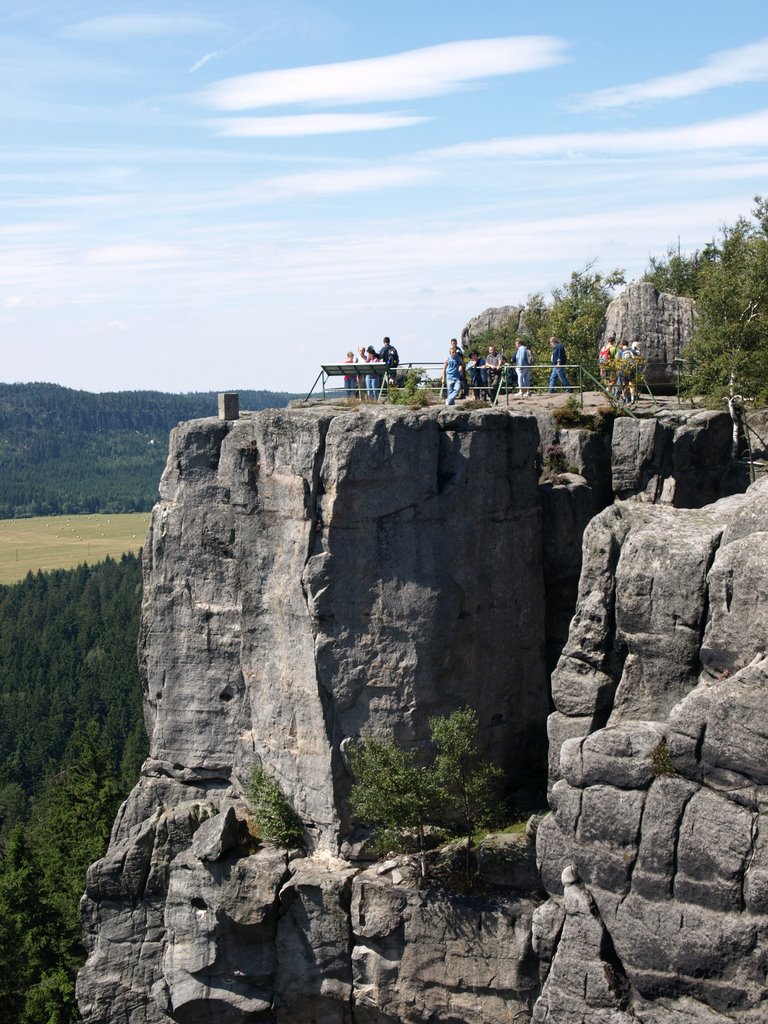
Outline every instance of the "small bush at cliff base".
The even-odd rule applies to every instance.
[[[253,770],[248,796],[252,811],[252,819],[260,838],[276,842],[285,847],[303,846],[303,830],[301,822],[295,811],[276,783],[268,774],[262,766],[256,765]]]
[[[429,404],[428,392],[421,385],[424,374],[424,370],[417,368],[410,368],[406,374],[402,387],[390,387],[388,391],[388,401],[392,404],[405,405],[415,408],[423,407]]]

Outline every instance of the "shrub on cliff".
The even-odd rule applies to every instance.
[[[261,765],[256,765],[253,770],[248,795],[252,813],[252,821],[260,838],[273,841],[289,848],[303,845],[303,830],[301,822],[292,806],[275,782]]]
[[[425,838],[427,826],[441,817],[444,795],[434,772],[416,764],[414,755],[390,741],[384,742],[367,738],[361,746],[350,750],[350,764],[357,779],[349,799],[357,819],[376,828],[376,848],[381,852],[407,849],[414,837],[420,858],[422,877],[425,873]]]
[[[447,716],[431,718],[429,724],[435,751],[431,764],[424,766],[418,765],[413,754],[394,743],[367,739],[361,746],[350,751],[350,760],[356,779],[350,798],[353,811],[360,821],[377,829],[377,846],[380,851],[408,849],[409,841],[415,840],[419,853],[423,877],[426,873],[425,851],[427,826],[436,826],[448,832],[467,834],[467,875],[471,870],[471,837],[478,827],[488,824],[498,810],[497,791],[502,779],[502,771],[480,758],[476,746],[478,719],[473,709],[464,707]]]

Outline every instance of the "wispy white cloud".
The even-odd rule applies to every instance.
[[[280,176],[260,182],[251,192],[252,197],[267,200],[305,196],[337,195],[408,186],[431,179],[433,175],[429,168],[425,166],[395,164],[390,166],[374,166],[362,168],[338,169]]]
[[[190,74],[196,72],[211,60],[219,56],[221,51],[213,51],[206,54],[198,60],[190,67],[189,72]]]
[[[699,67],[681,73],[652,78],[645,82],[603,89],[579,96],[568,106],[580,111],[617,108],[641,103],[666,101],[688,97],[718,88],[768,79],[768,37],[752,44],[714,54]]]
[[[313,114],[277,117],[258,117],[226,118],[213,124],[217,134],[233,137],[284,137],[321,135],[368,131],[375,131],[417,125],[429,119],[425,117],[380,113],[365,113],[361,114]]]
[[[212,19],[189,13],[167,14],[142,14],[125,12],[120,14],[107,15],[77,22],[65,27],[61,34],[66,37],[87,40],[125,39],[131,37],[148,37],[198,33],[220,27],[220,23]]]
[[[92,264],[114,264],[147,265],[154,266],[158,264],[176,262],[185,258],[185,253],[180,247],[151,243],[131,243],[120,245],[106,246],[90,250],[84,255],[85,262]]]
[[[664,153],[729,149],[739,147],[762,147],[768,144],[768,109],[743,116],[663,129],[630,131],[566,133],[549,135],[531,135],[514,138],[501,138],[475,143],[464,143],[431,152],[430,156],[479,157],[551,157],[567,159],[597,153],[625,156],[635,154]]]
[[[225,79],[213,84],[200,95],[204,103],[218,110],[242,110],[288,104],[319,102],[342,104],[398,100],[442,95],[456,91],[463,84],[481,79],[551,67],[565,60],[566,43],[558,38],[545,36],[527,36],[453,42],[381,57],[339,63],[260,72]]]

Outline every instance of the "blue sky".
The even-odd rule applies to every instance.
[[[768,193],[768,18],[758,2],[519,3],[515,0],[351,2],[347,0],[227,0],[171,3],[8,0],[0,5],[1,146],[0,153],[0,380],[50,381],[87,390],[154,389],[173,391],[261,388],[299,391],[310,386],[320,364],[390,334],[404,360],[437,360],[468,319],[488,306],[523,302],[531,291],[547,292],[592,261],[603,272],[621,266],[631,280],[672,243],[693,250],[752,207],[753,195]]]

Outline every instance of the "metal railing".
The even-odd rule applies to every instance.
[[[446,386],[442,378],[444,362],[401,362],[396,369],[388,369],[382,364],[325,364],[306,397],[305,402],[315,393],[319,385],[323,400],[344,398],[375,402],[387,401],[392,390],[411,386],[415,392],[426,392],[440,399],[446,396]],[[572,393],[577,395],[583,409],[585,390],[599,391],[613,405],[621,408],[630,415],[635,415],[615,392],[614,386],[606,383],[579,364],[567,364],[559,368],[565,373],[568,386],[553,378],[553,366],[549,363],[528,366],[531,382],[524,389],[531,393]],[[485,375],[472,381],[472,371],[467,369],[462,397],[485,401],[494,406],[504,400],[507,405],[511,397],[521,394],[515,364],[507,363],[499,369],[498,380],[488,384],[491,369],[484,367]],[[379,382],[373,395],[369,394],[365,381],[366,376],[376,376]],[[655,399],[644,378],[640,377],[637,383],[655,403]],[[332,382],[344,378],[355,378],[355,384],[349,387],[344,384],[334,386]]]

